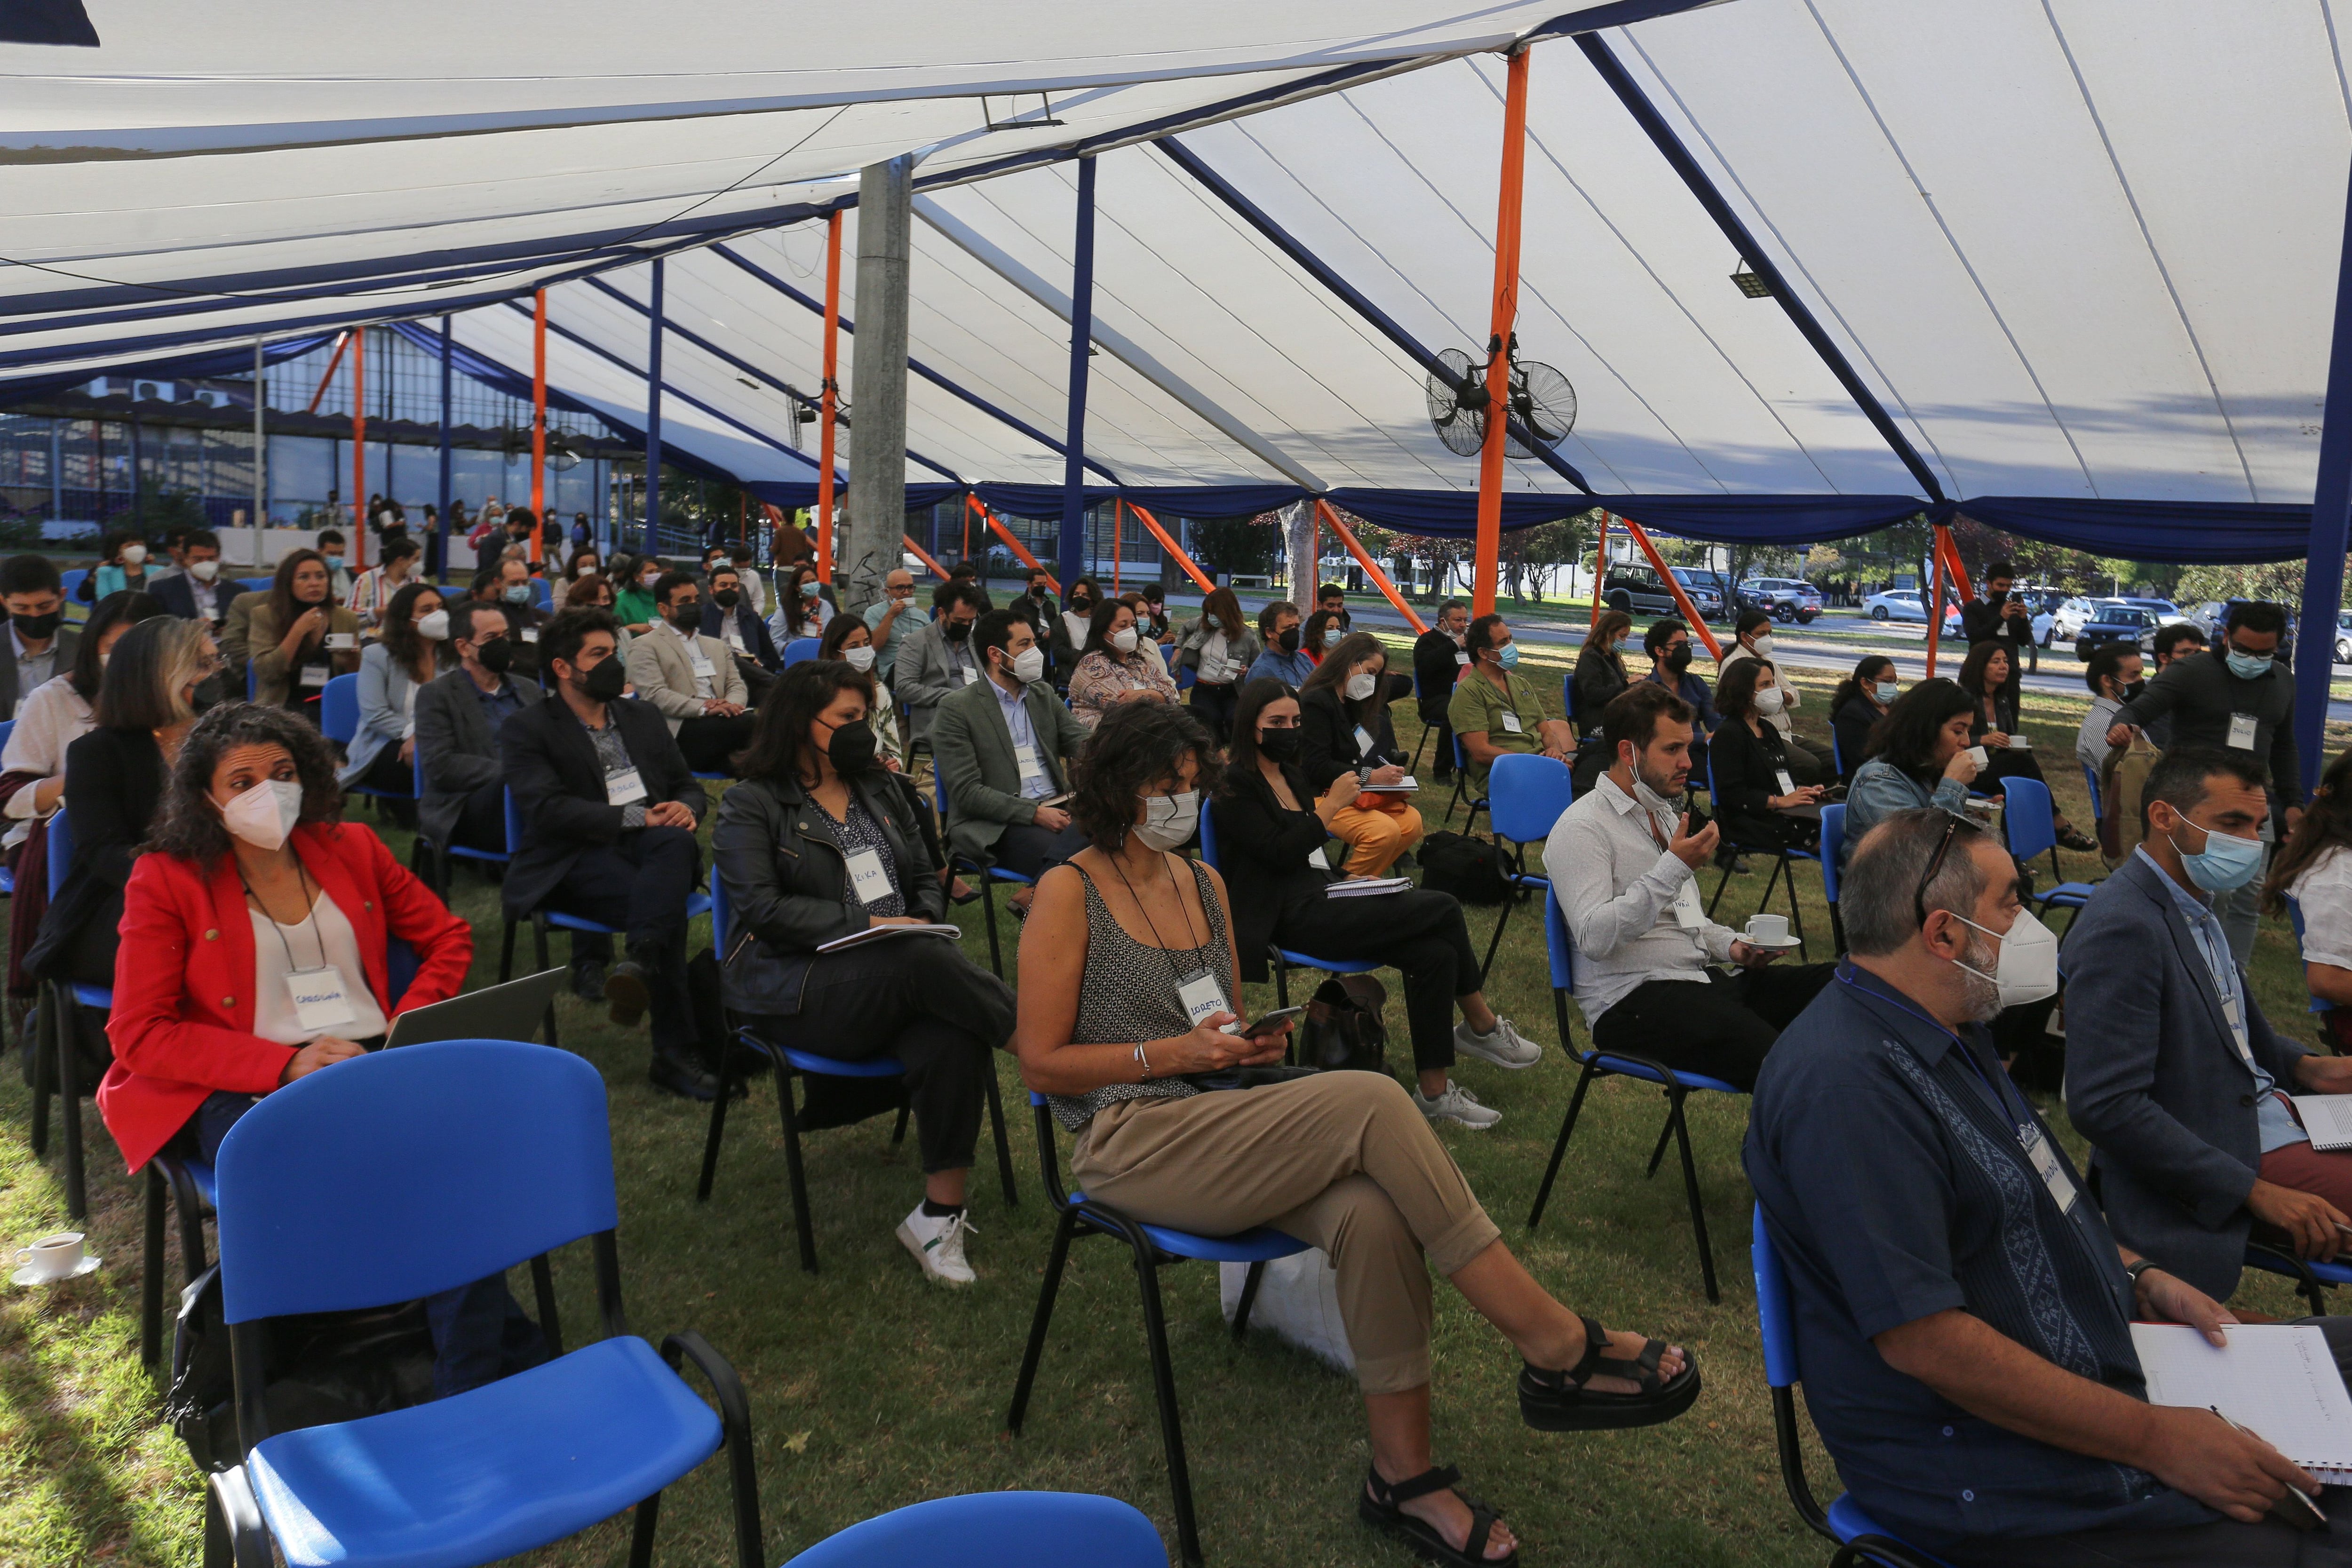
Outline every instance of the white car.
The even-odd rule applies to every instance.
[[[1925,625],[1927,618],[1921,594],[1916,590],[1891,589],[1866,597],[1863,602],[1864,611],[1871,620],[1882,623],[1906,621]],[[1944,631],[1956,634],[1959,625],[1958,607],[1947,605]]]
[[[2117,604],[2121,601],[2074,595],[2063,601],[2053,615],[2049,635],[2050,640],[2071,642],[2078,637],[2083,626],[2095,617],[2099,605]]]

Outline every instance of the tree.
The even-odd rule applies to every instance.
[[[1279,529],[1276,513],[1253,516],[1190,521],[1190,531],[1195,557],[1209,572],[1230,578],[1234,574],[1263,575],[1269,572],[1279,544]]]

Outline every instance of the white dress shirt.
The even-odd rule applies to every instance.
[[[1706,982],[1710,963],[1728,962],[1737,932],[1697,913],[1696,872],[1667,848],[1677,823],[1674,814],[1651,814],[1606,774],[1557,820],[1542,856],[1575,946],[1575,996],[1589,1026],[1634,989],[1651,980]],[[1676,899],[1685,888],[1696,924],[1686,928],[1675,912]]]

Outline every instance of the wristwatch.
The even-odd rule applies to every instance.
[[[2151,1259],[2142,1258],[2126,1266],[2126,1273],[2131,1279],[2136,1295],[2140,1289],[2142,1276],[2147,1272],[2158,1267],[2157,1263]]]

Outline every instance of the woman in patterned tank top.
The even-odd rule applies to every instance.
[[[1042,877],[1022,939],[1016,1048],[1026,1081],[1077,1136],[1070,1169],[1090,1197],[1142,1221],[1215,1236],[1266,1226],[1327,1251],[1370,1428],[1373,1465],[1356,1502],[1362,1518],[1407,1538],[1423,1554],[1453,1563],[1515,1563],[1516,1542],[1494,1514],[1465,1500],[1431,1458],[1430,1262],[1516,1347],[1523,1361],[1516,1388],[1525,1420],[1542,1431],[1654,1425],[1685,1411],[1699,1393],[1698,1370],[1683,1349],[1604,1327],[1559,1305],[1509,1251],[1404,1087],[1382,1072],[1314,1073],[1252,1089],[1221,1089],[1194,1079],[1280,1062],[1288,1026],[1251,1037],[1226,1033],[1242,997],[1222,879],[1172,852],[1190,840],[1220,770],[1205,730],[1182,708],[1138,702],[1112,709],[1076,760],[1071,812],[1091,846]]]

